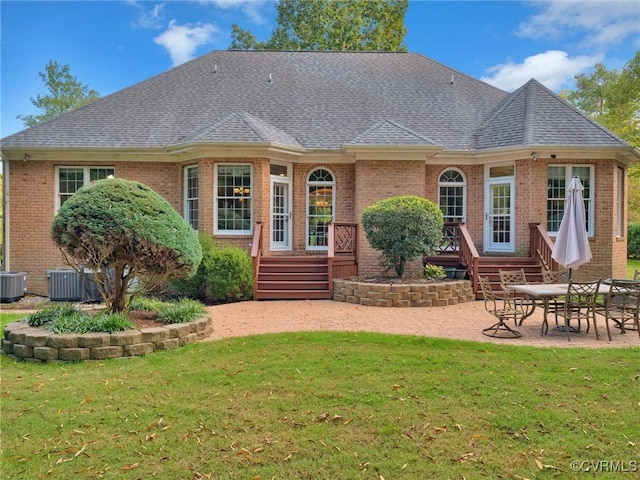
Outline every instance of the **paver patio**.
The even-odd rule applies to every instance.
[[[640,338],[637,331],[628,331],[623,335],[612,326],[612,341],[608,342],[604,317],[596,317],[601,340],[596,339],[593,325],[588,333],[572,334],[570,343],[563,332],[550,332],[545,336],[540,335],[542,320],[542,309],[537,309],[518,329],[523,337],[514,339],[501,339],[488,337],[482,334],[482,329],[493,324],[496,318],[486,312],[482,301],[468,302],[450,306],[422,308],[418,307],[398,308],[371,307],[327,300],[278,301],[250,301],[213,306],[208,308],[213,320],[213,333],[208,340],[259,334],[304,331],[365,331],[396,334],[418,335],[501,344],[526,345],[544,347],[578,347],[599,348],[622,347],[640,347]],[[550,327],[554,320],[550,319]]]

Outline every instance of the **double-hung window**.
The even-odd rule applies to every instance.
[[[547,232],[552,235],[557,234],[565,210],[566,188],[570,182],[573,176],[577,176],[580,180],[584,188],[583,193],[586,215],[586,229],[589,236],[594,236],[594,167],[591,165],[548,165],[548,172],[547,215]]]
[[[215,168],[215,234],[251,234],[252,230],[253,210],[252,164],[217,164]]]
[[[198,231],[199,197],[199,175],[197,166],[189,166],[184,168],[184,219],[190,224],[194,230]]]
[[[114,175],[115,171],[114,167],[57,167],[56,176],[56,212],[60,206],[74,194],[84,185],[88,184],[94,181],[101,180]]]

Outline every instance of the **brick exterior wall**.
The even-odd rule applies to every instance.
[[[196,161],[179,163],[123,162],[91,162],[11,161],[8,172],[10,201],[8,210],[11,270],[28,272],[28,290],[47,295],[48,289],[47,270],[65,267],[60,253],[50,240],[50,225],[54,215],[56,175],[56,166],[113,166],[116,176],[143,182],[165,197],[179,212],[183,212],[183,185],[184,165],[199,165],[199,223],[201,231],[213,233],[214,222],[214,166],[216,162],[249,163],[253,164],[253,219],[263,223],[263,246],[266,254],[322,255],[321,251],[307,251],[305,247],[307,194],[307,179],[310,172],[319,167],[328,169],[334,176],[336,194],[335,217],[337,221],[359,223],[364,209],[376,201],[395,195],[418,195],[438,203],[438,178],[446,168],[455,167],[464,173],[467,184],[467,227],[479,252],[483,252],[484,208],[484,165],[427,164],[423,161],[358,160],[341,163],[296,163],[292,167],[293,231],[291,252],[269,252],[270,214],[270,163],[268,158],[203,158]],[[626,273],[626,229],[619,238],[616,231],[617,163],[610,160],[558,159],[557,164],[590,164],[595,166],[595,236],[590,240],[594,261],[575,271],[576,278],[609,277],[624,277]],[[527,158],[515,162],[516,215],[515,234],[517,255],[528,255],[529,223],[536,222],[546,227],[547,169],[550,160],[540,159],[534,162]],[[364,232],[359,228],[359,267],[362,274],[378,272],[379,253],[369,246]],[[220,236],[217,241],[249,249],[252,241],[252,235]],[[408,267],[408,272],[415,273],[422,268],[419,260]],[[627,183],[625,177],[624,192],[625,206]]]
[[[356,218],[359,224],[364,209],[375,202],[392,196],[405,195],[413,195],[425,197],[425,163],[421,161],[387,161],[357,160],[355,166],[355,210]],[[359,270],[360,274],[374,273],[380,270],[379,264],[380,254],[370,246],[360,225],[358,234]],[[421,258],[406,265],[406,274],[416,273],[422,270]]]

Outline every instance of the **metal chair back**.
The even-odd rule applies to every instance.
[[[543,282],[545,284],[559,284],[568,283],[569,279],[568,270],[542,270]]]
[[[605,299],[605,319],[609,341],[611,338],[609,323],[611,319],[620,329],[622,334],[626,333],[626,329],[637,329],[640,337],[640,323],[638,318],[640,310],[640,281],[622,280],[611,280],[609,292]],[[631,323],[633,327],[629,328],[627,323]]]
[[[564,301],[564,305],[556,311],[557,315],[565,318],[565,329],[569,341],[571,332],[570,321],[574,319],[578,321],[578,332],[580,329],[582,320],[586,320],[588,333],[590,326],[590,321],[593,321],[596,337],[599,338],[597,327],[595,319],[597,300],[600,283],[600,280],[589,282],[575,282],[570,280]]]

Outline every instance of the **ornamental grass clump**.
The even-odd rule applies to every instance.
[[[116,314],[104,313],[94,315],[79,311],[76,311],[71,314],[58,317],[51,325],[52,332],[57,334],[74,333],[80,334],[104,332],[111,333],[135,328],[126,315],[122,313],[114,313]]]
[[[48,325],[52,324],[56,319],[74,314],[77,310],[73,305],[65,304],[60,304],[51,306],[33,313],[28,316],[27,321],[30,326],[37,327]]]
[[[162,304],[156,311],[159,320],[165,323],[173,324],[178,323],[185,323],[190,322],[205,315],[206,310],[203,304],[196,300],[184,298],[176,302]]]
[[[149,297],[137,297],[131,302],[130,310],[135,311],[148,311],[155,315],[159,321],[166,323],[187,323],[192,321],[205,315],[206,311],[205,306],[199,301],[187,298],[183,298],[177,301],[165,302],[155,298]]]

